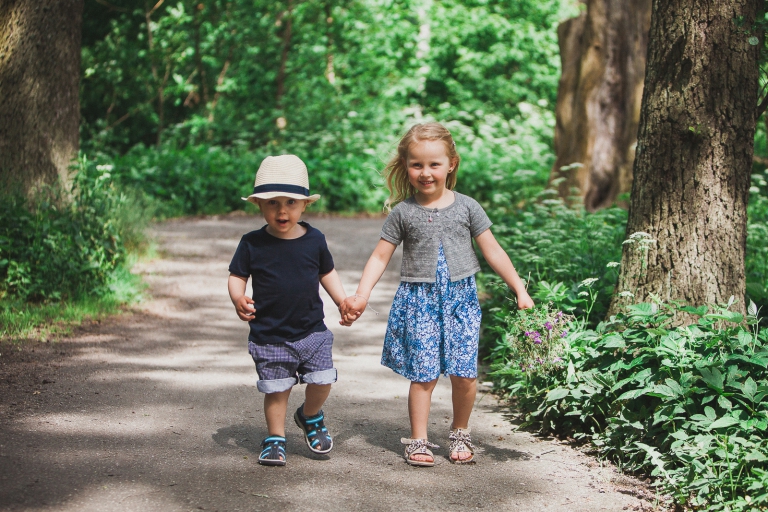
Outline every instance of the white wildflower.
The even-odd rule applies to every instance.
[[[597,281],[600,280],[597,278],[588,278],[580,282],[578,286],[581,287],[589,287]]]

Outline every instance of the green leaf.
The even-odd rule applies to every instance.
[[[739,420],[730,416],[724,416],[712,422],[707,429],[711,430],[719,428],[725,428],[734,425],[739,424]]]
[[[729,410],[732,409],[733,406],[730,400],[729,400],[724,396],[719,396],[718,399],[718,404],[721,408]]]
[[[712,407],[708,406],[704,408],[704,413],[706,417],[710,420],[715,420],[717,417],[715,410]]]
[[[627,306],[627,310],[630,315],[637,316],[652,316],[657,312],[658,308],[656,304],[650,303],[641,303]]]
[[[697,307],[689,306],[685,306],[679,309],[683,310],[682,311],[699,316],[702,316],[706,314],[708,310],[707,306],[701,306]]]
[[[605,338],[602,346],[605,348],[625,348],[626,344],[624,340],[620,335],[616,334],[612,334]]]
[[[566,388],[559,387],[552,390],[548,393],[547,397],[547,401],[553,401],[562,399],[569,395],[570,391]]]
[[[650,390],[647,388],[637,389],[628,391],[619,396],[616,400],[629,400],[637,398],[647,393]]]
[[[750,452],[745,456],[745,460],[762,462],[768,460],[768,457],[767,457],[762,453],[756,450],[754,450]]]
[[[719,369],[715,368],[700,368],[699,371],[705,383],[717,391],[721,393],[723,390],[724,381],[724,377],[722,373]]]
[[[749,376],[743,384],[741,388],[743,392],[750,400],[750,401],[754,401],[755,394],[757,391],[757,386],[754,380]]]
[[[740,330],[737,335],[739,343],[743,346],[750,345],[753,341],[752,335],[744,330]]]
[[[647,393],[652,396],[676,398],[674,397],[680,396],[673,389],[666,385],[655,385],[651,393]]]

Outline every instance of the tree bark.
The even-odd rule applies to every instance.
[[[704,0],[654,0],[648,51],[648,61],[627,230],[627,236],[643,231],[656,241],[644,251],[639,243],[624,244],[618,290],[634,294],[633,302],[645,301],[653,295],[665,300],[680,300],[693,305],[727,302],[732,295],[738,299],[740,311],[744,313],[745,280],[746,214],[756,120],[759,46],[750,44],[751,29],[761,10],[762,0],[731,0],[727,2],[712,2]],[[627,298],[616,296],[610,310],[615,313]]]
[[[612,205],[619,195],[629,191],[641,103],[650,15],[651,0],[586,0],[587,9],[578,17],[563,22],[558,28],[558,33],[562,70],[558,91],[555,140],[556,161],[551,173],[551,180],[558,180],[558,191],[563,198],[579,197],[589,212]]]
[[[23,191],[29,192],[42,183],[54,183],[59,177],[66,183],[70,162],[77,154],[79,142],[79,91],[81,35],[83,0],[39,0],[32,2],[20,0],[4,0],[0,5],[0,186],[21,186]]]

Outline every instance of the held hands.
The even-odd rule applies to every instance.
[[[244,321],[249,321],[254,318],[256,309],[253,305],[254,303],[253,299],[247,296],[243,295],[238,299],[233,301],[237,314],[240,319]]]
[[[359,295],[353,295],[344,299],[339,305],[339,309],[341,316],[341,325],[349,326],[361,316],[367,306],[367,302],[365,298]]]

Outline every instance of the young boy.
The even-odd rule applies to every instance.
[[[249,351],[255,363],[259,378],[257,389],[265,394],[264,409],[269,434],[263,441],[259,461],[263,465],[282,466],[286,464],[285,416],[292,387],[299,382],[306,383],[305,402],[293,415],[297,425],[303,430],[306,443],[312,452],[322,454],[330,452],[334,444],[324,424],[323,405],[337,376],[332,360],[333,336],[324,323],[323,305],[318,291],[320,283],[338,306],[346,296],[323,234],[300,219],[307,205],[319,199],[320,195],[310,195],[306,165],[294,154],[265,158],[257,171],[253,195],[243,199],[258,205],[267,225],[243,236],[230,264],[228,287],[230,296],[239,318],[250,323]],[[247,280],[252,277],[253,297],[245,296]]]

